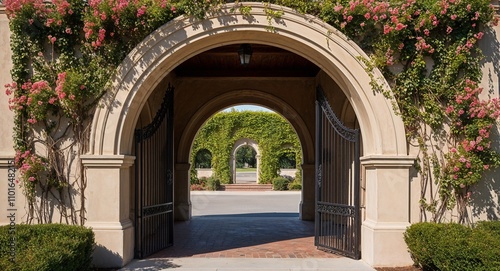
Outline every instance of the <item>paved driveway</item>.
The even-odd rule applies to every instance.
[[[193,217],[200,216],[228,214],[247,214],[251,213],[258,214],[284,214],[295,214],[298,218],[301,193],[300,191],[270,191],[260,192],[252,191],[246,192],[214,191],[191,191],[192,213]]]

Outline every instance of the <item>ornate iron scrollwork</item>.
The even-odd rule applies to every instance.
[[[322,88],[319,85],[317,88],[317,99],[325,115],[336,131],[341,137],[349,141],[353,142],[357,142],[358,138],[359,130],[357,129],[351,129],[343,125],[343,124],[337,117],[334,113],[323,92]]]
[[[138,143],[152,136],[158,129],[162,123],[164,118],[166,117],[172,101],[172,99],[170,98],[174,88],[169,85],[164,96],[160,109],[157,112],[152,122],[147,126],[140,129],[135,129],[135,135],[137,143]]]
[[[144,207],[142,211],[143,217],[147,217],[149,216],[156,215],[173,211],[173,207],[172,203],[167,203],[165,204],[157,205]]]
[[[318,188],[321,188],[322,184],[322,164],[319,164],[317,170],[317,184]]]
[[[350,217],[354,217],[355,215],[355,207],[353,206],[340,205],[332,204],[319,203],[318,202],[317,207],[318,212],[326,213],[334,215],[338,215]]]

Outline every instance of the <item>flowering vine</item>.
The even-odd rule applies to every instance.
[[[338,29],[359,44],[370,56],[370,60],[364,60],[369,71],[377,66],[391,85],[391,93],[382,93],[393,101],[395,109],[401,116],[405,125],[409,142],[416,142],[421,151],[418,165],[423,187],[435,181],[439,187],[437,195],[422,190],[422,220],[430,210],[434,221],[442,220],[446,211],[457,206],[459,211],[458,221],[467,223],[466,207],[471,197],[472,187],[481,180],[484,172],[500,164],[498,153],[492,150],[490,134],[499,116],[499,100],[479,100],[481,90],[478,86],[481,76],[480,63],[482,56],[477,43],[484,37],[487,24],[495,23],[492,9],[487,0],[431,0],[427,1],[407,0],[397,1],[385,0],[273,0],[266,3],[288,6],[300,12],[315,15]],[[108,80],[124,57],[143,39],[154,30],[178,16],[186,14],[199,18],[216,11],[227,1],[219,0],[54,0],[48,3],[41,0],[3,0],[10,23],[14,67],[11,72],[14,82],[6,85],[10,109],[15,112],[15,134],[16,164],[22,169],[20,179],[30,200],[31,218],[50,223],[49,210],[46,204],[49,197],[59,199],[61,216],[71,223],[83,223],[85,219],[84,196],[86,184],[79,156],[87,151],[89,122],[96,105],[107,88]],[[250,14],[243,1],[236,1],[235,8],[245,14]],[[72,187],[78,187],[80,202],[75,205],[75,193],[69,193]],[[372,73],[374,90],[382,90]],[[75,177],[69,178],[70,167],[77,167]],[[281,16],[281,12],[270,12],[267,16]]]

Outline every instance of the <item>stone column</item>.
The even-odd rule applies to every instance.
[[[233,154],[230,159],[231,159],[230,168],[231,166],[230,170],[232,174],[231,179],[232,177],[232,183],[235,184],[237,180],[236,179],[236,162],[235,155]]]
[[[192,205],[190,199],[190,163],[175,163],[174,182],[174,219],[177,221],[187,221],[191,219],[191,213]]]
[[[365,170],[366,182],[366,218],[363,222],[361,232],[361,247],[362,259],[370,265],[375,267],[389,264],[393,266],[404,266],[413,264],[402,235],[410,224],[410,185],[410,179],[409,170],[414,164],[415,158],[407,156],[366,156],[361,158],[361,163]]]
[[[261,155],[258,155],[257,153],[256,158],[256,181],[257,185],[259,183],[260,171],[261,159]]]
[[[93,263],[100,267],[121,267],[133,259],[134,253],[134,229],[133,224],[129,216],[130,208],[130,166],[134,163],[135,156],[117,155],[85,155],[81,157],[87,179],[87,187],[85,191],[85,203],[87,215],[85,226],[92,228],[95,234],[96,247],[94,251],[93,259]]]
[[[315,219],[315,186],[316,188],[315,179],[315,164],[302,164],[302,192],[300,206],[299,205],[300,213],[300,219],[303,220],[311,220],[311,221]]]

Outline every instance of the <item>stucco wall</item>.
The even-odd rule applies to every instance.
[[[13,124],[13,113],[8,108],[8,98],[5,94],[4,85],[12,81],[10,74],[10,71],[12,67],[10,44],[10,38],[9,23],[3,7],[0,6],[0,83],[0,87],[1,91],[0,96],[0,122],[1,126],[0,133],[0,156],[13,156],[13,150],[12,130]]]
[[[470,217],[472,223],[482,220],[498,220],[500,217],[500,169],[495,169],[486,173],[483,179],[479,184],[472,188],[470,207],[468,208]],[[500,79],[500,26],[495,26],[484,30],[485,34],[483,38],[479,43],[481,49],[485,57],[482,63],[482,67],[483,77],[480,85],[483,89],[481,96],[482,99],[491,99],[500,97],[499,83]],[[414,168],[410,175],[410,188],[411,192],[410,201],[410,215],[412,223],[418,222],[422,220],[431,220],[431,213],[424,215],[420,210],[420,206],[419,201],[421,197],[422,186],[421,177]],[[500,126],[497,125],[493,130],[492,136],[493,146],[496,146],[497,151],[500,151]],[[424,195],[428,200],[431,196],[431,190],[436,198],[437,194],[437,187],[432,181],[427,183],[427,193]],[[457,210],[452,210],[447,213],[445,220],[456,220]],[[411,143],[409,149],[410,155],[418,155],[420,150]]]
[[[0,5],[0,90],[0,202],[2,202],[0,210],[0,225],[9,223],[10,221],[7,217],[11,212],[7,211],[8,183],[9,164],[12,160],[14,156],[12,135],[13,119],[13,114],[8,108],[8,98],[5,94],[4,85],[11,82],[10,70],[12,66],[10,44],[10,35],[8,18],[5,13],[5,8]],[[18,185],[16,186],[15,203],[15,207],[18,211],[16,213],[16,220],[18,224],[24,215],[23,208],[25,202]]]
[[[483,61],[483,77],[481,84],[483,89],[482,98],[500,98],[500,26],[496,26],[485,30],[485,35],[479,44],[485,57]],[[469,209],[474,221],[480,220],[491,219],[496,220],[500,219],[500,169],[497,168],[487,173],[480,184],[473,191],[471,205]],[[494,127],[492,135],[493,145],[496,150],[500,152],[500,124]],[[492,2],[498,6],[498,1],[492,1]]]

